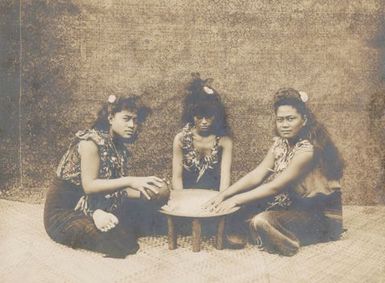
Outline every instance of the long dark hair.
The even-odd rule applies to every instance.
[[[299,134],[301,139],[307,139],[314,147],[315,155],[315,159],[320,165],[321,169],[327,178],[331,180],[337,180],[341,178],[343,174],[344,162],[337,148],[331,139],[330,135],[324,126],[318,122],[315,116],[310,109],[309,109],[298,91],[292,88],[282,88],[276,92],[273,106],[276,114],[279,107],[285,105],[289,105],[295,108],[307,121]]]
[[[190,123],[188,124],[194,125],[194,116],[209,117],[215,117],[211,129],[213,133],[218,136],[231,136],[231,131],[227,121],[227,117],[225,107],[217,91],[210,86],[212,79],[201,80],[199,73],[192,73],[193,78],[186,88],[186,94],[183,101],[183,107],[182,120],[183,124]]]
[[[146,120],[147,116],[151,113],[151,109],[143,104],[139,96],[134,95],[126,97],[118,97],[111,95],[106,103],[104,103],[102,107],[99,111],[96,119],[92,127],[94,129],[105,132],[108,132],[110,128],[109,117],[110,116],[122,111],[129,111],[137,114],[137,118],[138,128]],[[138,134],[135,134],[131,140],[135,140]]]

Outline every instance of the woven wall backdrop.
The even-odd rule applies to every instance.
[[[310,98],[309,105],[328,129],[346,161],[346,172],[343,180],[344,202],[350,204],[368,204],[385,203],[384,180],[384,156],[383,133],[385,128],[384,107],[384,60],[385,33],[382,29],[385,3],[381,0],[349,1],[319,1],[315,0],[291,1],[217,0],[208,1],[180,0],[106,0],[36,1],[17,2],[3,1],[1,9],[1,24],[11,27],[10,31],[2,33],[2,63],[1,106],[1,162],[0,166],[1,190],[20,188],[25,189],[46,190],[54,175],[55,168],[75,132],[91,125],[101,104],[110,95],[140,94],[154,110],[133,150],[132,174],[171,175],[172,142],[174,135],[180,130],[181,100],[191,72],[200,72],[202,77],[214,77],[213,87],[219,91],[227,106],[235,142],[232,180],[235,180],[253,168],[263,157],[272,140],[272,120],[271,99],[277,89],[290,86],[307,92]]]

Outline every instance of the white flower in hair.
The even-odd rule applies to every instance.
[[[114,103],[116,101],[117,97],[114,95],[110,95],[108,98],[108,102],[110,103]]]
[[[209,88],[211,87],[205,86],[204,85],[203,90],[208,94],[213,94],[214,93],[213,89]]]
[[[299,91],[299,94],[301,99],[304,103],[308,101],[309,99],[309,98],[306,92],[302,91]]]

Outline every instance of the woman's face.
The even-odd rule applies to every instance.
[[[210,131],[213,124],[215,118],[214,116],[208,117],[201,116],[197,115],[198,116],[194,116],[194,125],[198,132],[206,133]]]
[[[297,111],[297,109],[292,106],[288,105],[279,106],[276,112],[276,125],[278,133],[282,138],[291,139],[295,139],[298,135],[301,130],[306,123],[306,119]]]
[[[121,111],[114,114],[109,117],[110,126],[110,130],[113,136],[118,136],[125,139],[128,139],[132,137],[136,131],[138,126],[137,119],[137,113],[132,112],[125,110]]]

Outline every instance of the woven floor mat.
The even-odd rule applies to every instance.
[[[165,236],[141,238],[139,242],[141,248],[138,253],[123,259],[104,258],[99,254],[82,250],[74,250],[55,243],[49,239],[44,230],[42,219],[43,207],[39,205],[0,200],[0,282],[155,282],[357,282],[385,282],[385,206],[362,207],[358,206],[344,206],[344,225],[347,230],[342,240],[303,247],[296,256],[288,258],[261,252],[252,244],[241,250],[215,250],[214,239],[209,237],[203,239],[201,252],[193,253],[191,249],[191,236],[178,237],[178,249],[169,251]]]

